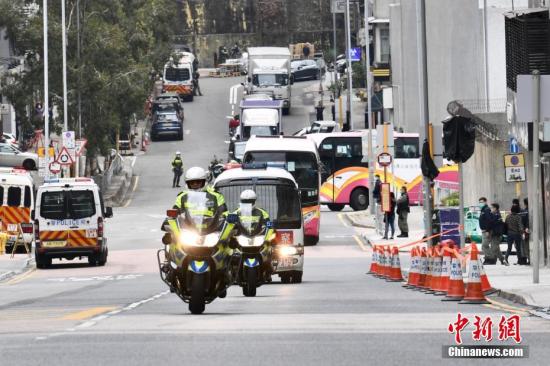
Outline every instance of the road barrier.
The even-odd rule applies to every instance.
[[[479,251],[475,244],[458,250],[453,240],[448,239],[435,246],[427,248],[416,245],[411,250],[411,261],[407,281],[403,283],[403,287],[438,296],[444,296],[441,301],[457,301],[461,304],[484,304],[489,303],[484,296],[497,291],[491,285],[479,257]],[[373,245],[372,260],[368,274],[378,278],[383,278],[390,282],[403,282],[403,278],[398,246]],[[462,267],[464,261],[468,261],[468,281],[464,283]]]

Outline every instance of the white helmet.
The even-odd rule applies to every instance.
[[[240,196],[240,202],[242,203],[246,203],[254,205],[256,201],[257,197],[255,192],[253,190],[249,189],[247,189],[242,192]]]
[[[181,152],[180,151],[176,151],[175,155],[178,156],[182,155],[181,154]]]
[[[185,174],[185,181],[187,185],[190,190],[200,191],[205,187],[207,178],[207,173],[203,168],[199,167],[192,167],[187,170]],[[194,182],[201,182],[201,186],[196,188],[190,186],[191,184],[192,186]]]

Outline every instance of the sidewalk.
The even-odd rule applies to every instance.
[[[538,315],[542,315],[550,319],[550,268],[541,266],[539,284],[533,284],[533,270],[531,266],[513,265],[516,261],[515,256],[510,256],[510,266],[504,266],[500,264],[483,266],[487,274],[492,287],[500,291],[499,296],[514,302],[539,308]],[[370,247],[374,245],[391,245],[402,246],[422,239],[424,233],[423,226],[423,214],[422,207],[412,207],[408,222],[410,227],[409,238],[396,238],[392,240],[383,240],[381,235],[374,230],[374,218],[366,211],[345,213],[346,219],[358,228],[362,240]],[[400,248],[400,259],[403,271],[407,273],[410,265],[410,251],[412,246]],[[501,244],[501,251],[505,248],[507,244]],[[396,234],[398,234],[397,223],[396,218]],[[464,277],[467,281],[467,273],[465,272]],[[482,246],[478,244],[478,248],[480,251]]]
[[[14,258],[9,258],[12,256],[9,254],[0,255],[0,282],[4,281],[10,278],[23,272],[34,265],[34,257],[30,257],[26,254],[16,254]]]

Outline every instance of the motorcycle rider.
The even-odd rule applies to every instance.
[[[173,188],[178,187],[180,187],[180,178],[183,173],[183,162],[181,156],[181,152],[177,151],[174,158],[171,163],[174,176],[173,179]]]

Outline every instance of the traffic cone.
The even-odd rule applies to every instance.
[[[385,246],[384,249],[384,259],[385,257],[384,267],[383,278],[388,279],[390,275],[391,269],[391,255],[390,248],[389,246]]]
[[[423,286],[421,286],[421,291],[429,293],[431,291],[430,288],[432,279],[433,261],[433,248],[429,247],[426,252],[427,256],[426,261],[426,276],[425,281]]]
[[[378,257],[377,250],[377,246],[374,246],[373,249],[371,260],[371,265],[368,273],[366,274],[375,274],[377,271],[378,262],[377,264]]]
[[[419,260],[418,253],[418,249],[417,247],[413,247],[411,251],[411,263],[409,271],[407,283],[403,285],[403,287],[408,288],[414,288],[418,285],[419,275],[419,270],[418,266]]]
[[[426,276],[428,268],[426,253],[426,249],[422,248],[421,250],[419,266],[419,277],[417,285],[415,289],[418,290],[422,290],[422,289],[425,285],[426,280]]]
[[[434,255],[433,256],[433,263],[432,280],[430,284],[431,293],[435,295],[440,295],[439,290],[441,279],[442,261],[441,250],[440,252],[441,247],[440,245],[436,245],[433,250]]]
[[[455,246],[451,243],[444,245],[442,249],[443,253],[441,273],[439,286],[436,290],[436,295],[446,295],[449,287],[449,279],[451,267],[451,255],[450,251]]]
[[[478,250],[475,244],[471,246],[471,250],[469,266],[468,273],[468,282],[466,288],[466,293],[464,299],[459,303],[464,304],[486,304],[490,303],[486,299],[482,291],[481,276],[481,264],[478,257]]]
[[[460,301],[464,298],[465,292],[461,265],[460,261],[456,256],[454,249],[451,253],[451,265],[449,282],[449,286],[447,291],[447,295],[441,301]]]
[[[399,282],[403,281],[399,256],[399,250],[397,246],[392,247],[392,257],[390,275],[388,279],[387,280],[391,282]]]
[[[480,277],[482,290],[485,295],[489,295],[498,291],[498,290],[492,287],[489,281],[486,273],[484,269],[483,265],[481,261],[478,256],[478,261],[481,269],[480,273],[482,273]]]

